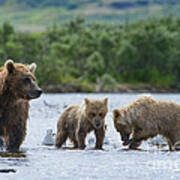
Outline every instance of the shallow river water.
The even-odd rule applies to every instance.
[[[122,146],[119,134],[118,134],[114,128],[112,118],[112,109],[127,104],[138,96],[138,94],[44,94],[41,98],[31,101],[30,116],[28,122],[27,135],[25,140],[21,147],[22,153],[14,155],[9,154],[8,157],[4,157],[3,152],[0,156],[0,170],[11,170],[14,172],[6,173],[0,173],[0,180],[64,180],[69,179],[76,180],[89,180],[94,179],[107,180],[111,179],[114,180],[118,179],[122,180],[131,179],[145,180],[168,179],[179,179],[180,175],[180,152],[169,152],[167,146],[160,147],[151,144],[150,141],[143,142],[139,150],[129,150]],[[106,118],[106,123],[108,126],[106,134],[106,144],[104,144],[104,150],[93,150],[94,145],[89,139],[93,140],[94,134],[90,133],[87,138],[87,146],[85,150],[73,150],[65,148],[58,150],[53,146],[41,145],[47,129],[52,129],[56,133],[56,126],[58,118],[64,109],[64,107],[72,103],[77,103],[82,102],[84,97],[100,98],[105,96],[109,97],[109,112]],[[168,99],[180,103],[180,94],[153,94],[154,97],[158,99]],[[71,143],[68,141],[65,147],[72,147]]]

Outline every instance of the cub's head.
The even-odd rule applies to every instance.
[[[84,99],[85,105],[85,115],[87,119],[88,119],[95,129],[97,129],[101,128],[104,124],[104,119],[108,111],[108,98],[100,99],[92,99],[86,98]]]
[[[33,63],[30,65],[26,65],[18,63],[15,63],[11,60],[7,60],[5,63],[4,68],[6,71],[6,76],[5,83],[6,83],[5,87],[10,93],[14,94],[15,97],[19,99],[24,99],[28,100],[32,99],[37,98],[41,95],[42,91],[37,85],[35,81],[35,78],[34,73],[36,68],[36,64],[34,63]]]
[[[119,132],[121,136],[121,140],[123,141],[123,145],[128,145],[130,139],[130,135],[132,132],[132,128],[129,118],[128,120],[128,116],[125,111],[124,111],[120,109],[114,109],[113,112],[114,127],[115,127],[118,132]]]

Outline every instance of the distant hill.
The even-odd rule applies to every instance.
[[[97,21],[104,22],[108,21],[121,23],[128,19],[129,20],[143,19],[152,16],[168,16],[166,15],[180,16],[180,0],[0,0],[0,25],[5,21],[9,21],[17,27],[27,29],[34,27],[40,29],[54,23],[60,23],[71,20],[75,17],[81,16],[86,19],[90,21]]]
[[[95,3],[99,6],[107,5],[112,8],[122,9],[123,8],[129,8],[143,6],[147,6],[150,4],[158,4],[165,5],[163,4],[170,5],[175,5],[179,3],[179,0],[0,0],[0,5],[15,4],[23,4],[29,7],[35,8],[40,7],[44,7],[55,6],[55,7],[59,6],[64,7],[70,9],[75,9],[80,7],[78,6],[94,4]]]

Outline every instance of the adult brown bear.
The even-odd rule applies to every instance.
[[[15,63],[11,60],[7,60],[4,66],[0,68],[0,135],[4,138],[8,151],[14,151],[18,150],[24,139],[26,134],[26,126],[28,117],[29,105],[28,101],[32,99],[37,98],[41,95],[42,91],[35,83],[35,79],[34,72],[36,68],[35,62],[30,65],[26,65],[18,63]]]

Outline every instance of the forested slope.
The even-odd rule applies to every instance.
[[[91,23],[89,24],[82,19],[77,19],[66,24],[52,26],[44,32],[28,32],[26,33],[16,32],[12,26],[7,23],[0,27],[0,63],[3,64],[5,60],[11,58],[19,62],[27,63],[36,62],[38,65],[37,74],[38,80],[41,85],[58,84],[72,82],[76,84],[88,86],[92,90],[97,84],[101,84],[103,87],[108,86],[113,89],[115,85],[120,83],[135,84],[148,84],[156,87],[173,88],[180,88],[180,82],[179,80],[180,74],[180,18],[176,18],[168,17],[169,18],[154,19],[152,18],[145,21],[138,21],[131,23],[127,22],[121,25],[116,24],[103,24]]]

